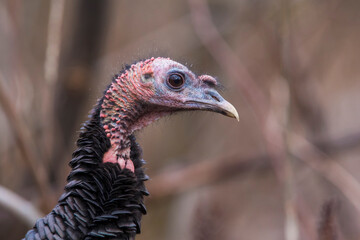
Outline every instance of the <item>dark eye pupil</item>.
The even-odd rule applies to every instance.
[[[178,74],[171,74],[168,79],[168,82],[171,87],[176,88],[180,88],[184,83],[184,77],[182,75]]]

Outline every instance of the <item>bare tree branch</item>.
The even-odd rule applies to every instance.
[[[239,157],[235,155],[219,159],[205,159],[188,166],[174,170],[167,170],[153,177],[148,184],[149,191],[151,192],[151,199],[155,200],[161,198],[179,194],[189,191],[202,186],[209,185],[212,183],[222,181],[231,178],[249,170],[249,169],[254,167],[262,169],[270,167],[269,161],[269,157],[265,155],[250,157]],[[332,148],[332,154],[339,154],[360,146],[360,132],[351,135],[330,141],[328,140],[324,140],[317,142],[317,145],[321,145],[325,149]],[[302,157],[301,160],[306,156],[312,156],[319,151],[315,148],[310,148],[306,146],[297,144],[296,148],[292,143],[291,153],[296,157]],[[347,183],[343,184],[334,184],[333,179],[327,179],[342,191],[340,188],[347,188]],[[322,157],[327,156],[323,154],[316,161],[326,165],[327,161]]]
[[[45,79],[48,83],[53,84],[58,76],[59,58],[60,53],[61,33],[63,14],[65,2],[64,0],[51,0],[50,6],[50,10],[48,26],[48,33],[45,64],[44,70],[45,74]]]
[[[23,221],[30,227],[34,227],[33,226],[37,219],[42,217],[44,214],[40,212],[37,208],[32,205],[31,202],[27,201],[15,193],[6,188],[2,186],[0,186],[0,205],[1,205],[6,209],[7,209],[17,216]]]
[[[175,170],[167,170],[160,174],[152,178],[148,185],[149,190],[151,193],[151,198],[154,199],[161,198],[182,193],[193,189],[229,178],[239,174],[244,171],[246,171],[252,166],[258,165],[262,167],[269,167],[266,156],[262,156],[253,158],[242,158],[233,156],[220,159],[206,160],[200,161],[189,166]]]
[[[318,172],[318,173],[326,178],[326,179],[337,187],[339,191],[343,193],[346,197],[355,207],[360,214],[360,185],[358,181],[343,167],[336,161],[320,150],[314,145],[302,137],[293,133],[289,135],[293,143],[291,147],[291,153],[296,157]]]
[[[48,26],[47,42],[45,59],[44,64],[44,80],[42,86],[41,96],[42,100],[41,102],[42,106],[40,110],[41,114],[42,128],[42,139],[43,151],[46,160],[50,160],[52,156],[51,155],[54,151],[54,145],[55,137],[60,135],[54,113],[56,90],[55,92],[56,81],[58,80],[58,74],[61,45],[61,39],[62,27],[65,4],[65,0],[51,0],[50,4]],[[62,138],[58,136],[57,141],[60,141]]]
[[[0,75],[0,104],[8,120],[10,126],[14,134],[13,135],[16,141],[25,164],[26,164],[33,176],[45,207],[45,208],[49,207],[46,205],[52,202],[49,199],[50,188],[47,174],[43,165],[39,164],[38,160],[39,158],[36,153],[33,139],[31,139],[30,134],[24,124],[20,119],[17,114],[3,86],[3,80]]]

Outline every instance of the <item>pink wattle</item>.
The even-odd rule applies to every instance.
[[[103,162],[109,162],[119,164],[120,168],[123,169],[127,168],[128,169],[133,172],[134,172],[134,165],[132,161],[130,159],[126,160],[125,160],[116,156],[116,152],[114,146],[113,146],[104,154],[103,158]]]

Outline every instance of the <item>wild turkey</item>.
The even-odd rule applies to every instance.
[[[152,58],[144,61],[140,61],[124,69],[120,74],[115,76],[102,97],[92,111],[90,118],[83,126],[77,144],[77,148],[70,163],[72,170],[68,176],[65,191],[52,211],[45,217],[37,221],[33,229],[26,234],[25,239],[134,239],[136,234],[140,232],[140,223],[142,215],[146,213],[142,198],[149,194],[143,184],[148,178],[144,173],[142,167],[144,161],[141,157],[141,150],[135,139],[133,133],[161,117],[178,111],[197,110],[204,110],[217,112],[238,119],[238,114],[233,106],[225,100],[221,96],[215,89],[217,82],[213,77],[206,75],[197,76],[181,64],[166,58]]]

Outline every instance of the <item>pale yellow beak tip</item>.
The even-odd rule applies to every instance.
[[[224,104],[223,105],[223,110],[225,110],[227,115],[228,116],[234,118],[239,122],[239,115],[237,111],[233,105],[231,103],[227,102]]]
[[[231,112],[233,116],[231,117],[235,118],[239,123],[239,116],[237,111],[234,107],[232,112]]]
[[[235,117],[238,122],[239,122],[239,116],[237,110],[236,113]]]

